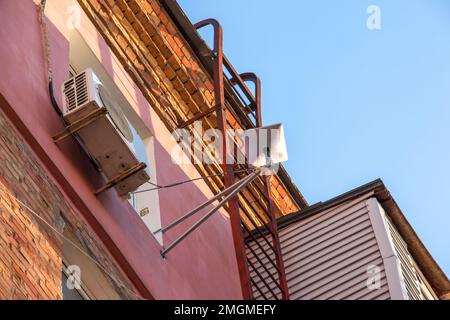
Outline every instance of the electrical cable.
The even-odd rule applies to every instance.
[[[40,10],[39,19],[44,45],[43,44],[44,50],[44,54],[46,62],[47,73],[48,83],[48,91],[50,98],[52,106],[57,114],[58,114],[64,123],[67,124],[63,117],[63,114],[58,104],[54,95],[53,76],[53,70],[51,66],[51,49],[49,40],[47,24],[46,21],[45,16],[46,0],[41,0],[40,5]]]
[[[40,215],[25,203],[19,199],[14,195],[10,192],[4,189],[5,188],[0,188],[0,192],[7,196],[12,198],[34,216],[48,227],[54,232],[66,241],[89,259],[102,270],[104,274],[108,277],[120,287],[126,290],[130,293],[137,298],[144,300],[144,298],[133,290],[129,288],[121,281],[112,276],[110,271],[109,271],[98,261],[69,238],[62,233],[54,227],[51,223],[46,220]]]
[[[187,180],[182,181],[166,185],[160,185],[153,183],[149,181],[145,182],[147,183],[155,187],[156,188],[153,188],[142,190],[131,192],[131,194],[137,194],[151,191],[163,189],[170,188],[184,184],[200,180],[202,180],[213,177],[222,176],[225,174],[223,173],[217,173],[219,174],[215,174]],[[256,170],[252,169],[244,169],[240,170],[234,171],[235,173],[246,172],[252,172]]]

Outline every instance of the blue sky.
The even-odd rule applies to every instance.
[[[224,51],[239,72],[252,71],[258,74],[262,81],[263,120],[265,124],[281,122],[285,125],[290,160],[285,165],[309,203],[326,200],[377,178],[382,179],[425,244],[446,273],[450,276],[450,259],[449,248],[450,216],[448,203],[450,196],[450,2],[445,0],[375,0],[371,1],[355,0],[329,1],[319,0],[286,0],[277,2],[264,0],[178,0],[192,22],[211,17],[220,20],[224,30]],[[367,7],[372,4],[378,5],[381,11],[381,30],[367,30]]]

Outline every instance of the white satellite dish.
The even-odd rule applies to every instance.
[[[272,166],[288,160],[288,156],[283,125],[281,124],[275,124],[262,127],[250,129],[246,130],[244,136],[245,148],[245,152],[249,165],[259,168]]]

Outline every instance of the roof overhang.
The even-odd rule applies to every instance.
[[[287,215],[278,219],[279,228],[285,227],[297,221],[302,220],[315,214],[370,193],[377,199],[388,215],[402,237],[405,241],[412,256],[431,285],[440,298],[445,300],[450,299],[450,283],[448,278],[426,248],[404,215],[393,197],[380,178],[374,181],[357,188],[332,199],[305,208],[300,212]]]

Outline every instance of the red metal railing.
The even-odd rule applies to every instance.
[[[270,190],[270,177],[261,178],[257,181],[252,182],[245,190],[255,201],[247,201],[246,206],[236,197],[229,201],[228,207],[242,290],[244,299],[253,299],[255,292],[265,299],[289,299],[288,290],[277,227],[273,201]],[[223,52],[222,40],[223,36],[222,29],[218,21],[214,19],[208,19],[199,22],[193,26],[199,29],[211,24],[214,30],[214,43],[212,53],[214,66],[213,71],[215,107],[200,113],[180,126],[185,127],[194,122],[215,112],[217,113],[217,126],[222,132],[223,140],[222,144],[223,156],[222,167],[224,174],[224,188],[231,186],[236,178],[243,178],[244,173],[235,174],[235,167],[245,169],[245,166],[227,164],[227,148],[226,137],[227,121],[226,112],[232,113],[243,129],[262,126],[261,107],[261,82],[255,74],[251,73],[238,74]],[[246,85],[246,81],[252,81],[256,87],[254,95]],[[256,207],[256,200],[264,204]],[[259,248],[257,253],[254,247],[255,245]],[[264,241],[264,248],[260,242]]]

